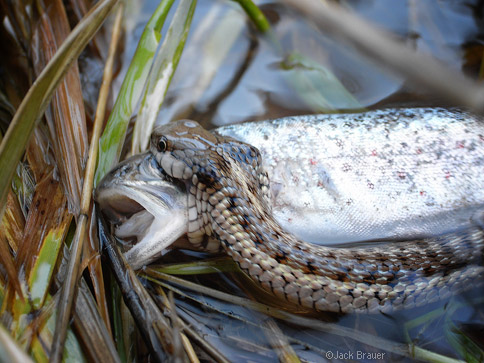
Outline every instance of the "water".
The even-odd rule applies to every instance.
[[[271,21],[279,49],[269,40],[256,33],[253,26],[246,23],[244,14],[234,2],[201,0],[198,5],[189,39],[158,120],[164,122],[181,117],[194,118],[208,127],[249,121],[343,109],[412,106],[447,106],[435,95],[413,87],[402,77],[374,64],[359,54],[327,37],[304,19],[275,1],[258,2]],[[484,18],[481,1],[438,2],[434,1],[394,1],[390,7],[386,0],[350,1],[346,5],[365,18],[396,34],[407,44],[423,52],[429,53],[455,69],[477,78],[484,34]],[[476,339],[471,332],[482,330],[484,308],[479,287],[449,301],[440,302],[392,315],[354,315],[340,316],[329,314],[319,318],[364,334],[370,334],[401,344],[412,343],[424,349],[451,357],[465,359],[464,351],[471,351],[477,345],[484,346],[482,334]],[[277,355],[268,343],[260,323],[267,318],[246,308],[191,293],[195,298],[209,303],[210,307],[178,297],[179,313],[205,334],[205,338],[233,361],[277,361]],[[308,361],[326,361],[364,360],[368,361],[411,360],[361,341],[292,324],[280,323],[280,329],[292,339],[291,344],[301,358]],[[329,106],[305,97],[308,85],[318,85],[324,72],[336,77],[348,92],[335,97],[323,93],[330,102]],[[233,281],[238,275],[211,274],[206,276],[193,276],[192,280],[238,295],[246,295]],[[143,25],[156,3],[145,0],[129,34],[126,58],[132,53]],[[204,63],[229,40],[234,39],[209,83],[210,62]],[[174,261],[185,259],[192,262],[196,256],[175,252]],[[297,53],[304,55],[304,62],[295,62],[288,57]],[[307,78],[303,85],[293,82],[302,74]],[[357,355],[359,353],[383,353],[379,356]],[[335,82],[329,88],[341,91]],[[227,16],[232,21],[222,25]],[[220,36],[210,37],[215,32]]]

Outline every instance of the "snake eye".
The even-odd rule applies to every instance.
[[[167,141],[165,137],[161,137],[158,141],[157,146],[157,150],[160,152],[165,152],[167,148]]]

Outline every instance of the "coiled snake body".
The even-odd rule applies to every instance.
[[[279,298],[319,311],[347,312],[360,311],[375,312],[417,306],[446,297],[484,276],[484,267],[479,265],[484,246],[484,233],[477,227],[461,232],[419,241],[388,244],[373,247],[341,248],[317,246],[300,241],[282,229],[272,216],[268,201],[269,195],[267,175],[263,169],[259,152],[255,147],[230,138],[212,134],[193,121],[183,120],[154,129],[151,139],[151,151],[163,169],[171,176],[187,183],[189,216],[188,238],[196,246],[206,249],[210,237],[214,237],[247,274],[263,288]]]

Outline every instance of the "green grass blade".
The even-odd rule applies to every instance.
[[[48,362],[52,359],[49,356],[49,351],[47,347],[51,347],[52,341],[56,339],[54,335],[55,323],[55,314],[52,314],[38,336],[34,337],[31,348],[33,356],[36,362]],[[87,361],[82,350],[81,345],[76,336],[70,328],[67,332],[67,336],[62,360],[65,363],[75,362],[78,363],[82,363]]]
[[[449,318],[446,322],[447,324],[446,328],[444,332],[447,340],[451,346],[455,349],[466,362],[478,363],[484,361],[484,351],[471,339]]]
[[[196,261],[189,263],[179,263],[167,265],[153,266],[149,266],[154,270],[163,273],[167,274],[184,275],[195,275],[210,274],[224,272],[235,272],[239,271],[237,266],[232,259],[224,257],[220,258],[216,258],[204,261]]]
[[[433,352],[423,349],[417,346],[412,346],[411,350],[413,354],[412,357],[417,361],[429,362],[436,363],[464,363],[463,361],[449,357]]]
[[[29,283],[32,302],[34,309],[38,309],[42,306],[47,295],[53,270],[56,264],[60,248],[69,225],[65,223],[50,231],[44,240],[43,245],[29,277]]]
[[[27,93],[15,114],[0,146],[0,168],[1,172],[0,179],[0,218],[3,213],[4,207],[12,178],[18,163],[24,151],[31,134],[37,122],[42,116],[57,86],[70,66],[97,31],[104,21],[117,0],[105,0],[98,3],[72,31],[61,46],[58,51],[41,73]]]
[[[154,61],[153,67],[150,74],[135,127],[133,137],[132,154],[137,153],[146,149],[153,126],[164,99],[165,95],[177,66],[185,45],[196,5],[197,0],[181,0],[172,21],[163,43]]]
[[[100,143],[98,164],[94,180],[94,187],[101,179],[112,167],[118,160],[122,149],[128,124],[135,107],[141,96],[145,84],[148,77],[155,53],[161,39],[161,31],[165,20],[174,0],[163,0],[157,8],[146,25],[122,85],[102,136],[99,142]]]
[[[233,0],[238,3],[239,3],[249,17],[256,26],[258,30],[264,33],[270,30],[270,25],[267,19],[261,10],[250,0]]]

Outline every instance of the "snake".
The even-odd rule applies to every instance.
[[[268,176],[263,167],[259,150],[253,146],[226,136],[209,132],[193,120],[180,120],[155,128],[151,136],[150,150],[158,163],[168,175],[185,183],[188,193],[188,239],[196,247],[204,249],[210,241],[216,240],[223,249],[255,283],[277,298],[312,310],[344,313],[361,312],[388,312],[399,309],[416,307],[446,298],[467,288],[484,277],[484,267],[480,265],[484,247],[484,233],[479,226],[422,240],[344,248],[321,246],[301,241],[281,227],[271,213]]]

